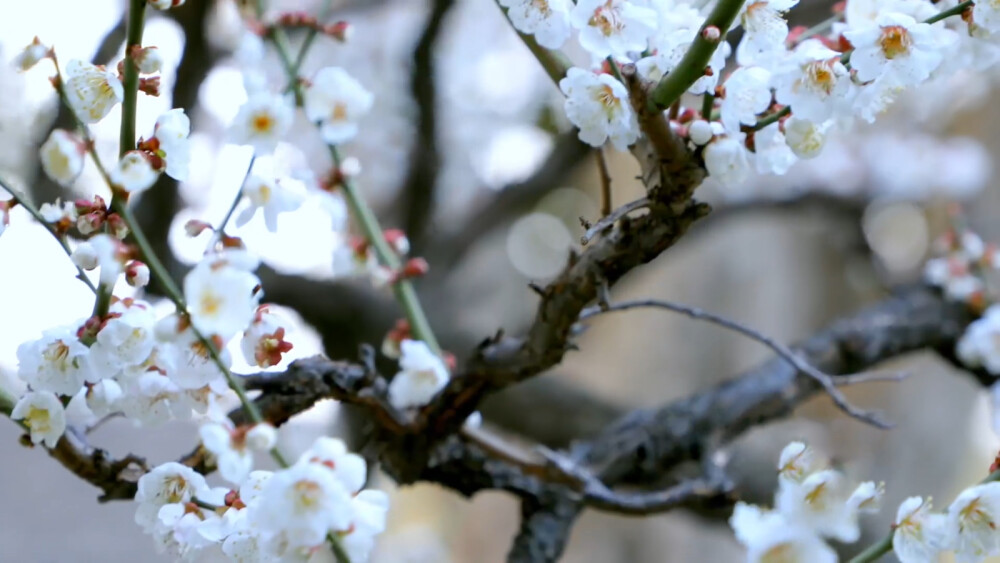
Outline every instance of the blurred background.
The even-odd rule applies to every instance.
[[[433,270],[418,288],[443,345],[462,359],[478,341],[502,327],[517,334],[529,324],[537,301],[527,283],[543,283],[562,269],[569,250],[579,246],[580,218],[598,219],[599,180],[594,152],[579,142],[561,114],[561,97],[490,0],[272,0],[269,14],[299,10],[355,24],[347,45],[320,36],[302,66],[305,76],[324,66],[342,65],[375,94],[375,107],[346,151],[363,163],[360,183],[387,226],[402,228]],[[615,289],[615,298],[656,297],[708,308],[790,343],[885,294],[887,287],[917,280],[935,237],[949,226],[949,205],[962,202],[971,226],[989,240],[1000,240],[994,158],[1000,150],[1000,114],[992,106],[997,76],[971,72],[929,86],[902,100],[873,128],[859,126],[831,141],[819,158],[799,163],[786,177],[757,177],[736,191],[707,184],[697,193],[717,210],[661,258],[633,273]],[[887,482],[884,510],[865,519],[867,540],[881,536],[903,497],[930,494],[944,507],[959,489],[979,479],[999,447],[987,392],[931,354],[918,354],[888,366],[915,374],[903,384],[872,383],[847,390],[854,403],[885,409],[898,426],[886,433],[845,418],[821,396],[798,410],[795,419],[753,430],[731,446],[731,461],[747,499],[767,504],[775,483],[773,466],[784,443],[805,438],[855,479]],[[487,428],[556,447],[593,433],[626,409],[663,404],[734,376],[770,357],[758,344],[694,321],[652,310],[597,319],[564,364],[542,377],[492,398],[483,408]],[[156,117],[169,107],[184,107],[193,120],[191,179],[178,187],[165,177],[137,203],[143,223],[177,275],[199,258],[206,241],[183,237],[183,224],[192,217],[218,223],[233,199],[251,156],[250,149],[227,143],[227,128],[246,95],[239,70],[247,54],[245,32],[235,0],[189,0],[182,8],[148,17],[144,45],[157,45],[166,58],[160,98],[140,97],[139,134],[149,136]],[[263,257],[264,296],[294,321],[292,359],[326,351],[331,358],[354,359],[361,342],[377,346],[400,313],[389,296],[364,280],[344,279],[340,265],[351,228],[340,204],[316,196],[309,205],[282,217],[278,234],[267,233],[260,218],[235,232]],[[124,502],[97,505],[96,492],[39,451],[19,446],[17,425],[0,423],[0,561],[154,561],[152,543],[131,520],[135,508]],[[503,493],[482,494],[470,500],[427,484],[396,490],[390,480],[376,476],[376,486],[393,491],[393,509],[374,562],[501,562],[518,525],[518,505]],[[0,385],[18,391],[15,348],[44,329],[89,315],[91,299],[58,246],[18,208],[0,242]],[[678,512],[640,519],[587,514],[576,525],[564,560],[570,562],[631,562],[740,561],[743,553],[724,522]],[[43,63],[25,74],[0,64],[0,174],[40,202],[90,196],[105,189],[91,163],[71,191],[58,188],[40,172],[36,151],[53,127],[69,125],[48,82],[52,67]],[[36,34],[65,60],[77,58],[114,65],[122,58],[123,0],[38,0],[4,4],[0,18],[0,59],[11,60]],[[159,464],[189,451],[197,438],[192,422],[145,430],[113,420],[92,433],[91,442],[120,456],[131,451]],[[322,177],[331,163],[311,126],[300,115],[292,133],[270,161],[259,163],[305,179]],[[304,449],[317,434],[346,433],[352,418],[328,401],[294,420],[282,433],[288,452]],[[642,196],[633,157],[607,149],[615,204]],[[119,120],[116,112],[93,128],[101,155],[116,155]],[[809,24],[829,16],[829,4],[805,0],[791,19]],[[271,52],[263,63],[275,85],[281,83],[281,68]],[[440,24],[437,35],[427,33],[428,21]]]

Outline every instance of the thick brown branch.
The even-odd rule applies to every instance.
[[[99,498],[100,502],[129,499],[134,497],[139,477],[149,470],[144,459],[130,454],[121,460],[112,459],[106,451],[90,446],[82,435],[70,427],[53,449],[46,450],[50,455],[78,477],[102,490],[103,494]]]
[[[645,482],[657,479],[683,461],[702,458],[708,440],[728,440],[758,424],[788,416],[798,404],[821,389],[820,385],[779,357],[748,373],[691,397],[656,409],[640,410],[625,416],[585,447],[585,465],[594,468],[608,486],[620,481]],[[973,317],[961,304],[947,302],[933,290],[921,287],[905,290],[854,315],[844,318],[793,348],[806,361],[829,374],[857,373],[891,358],[921,349],[951,349]]]

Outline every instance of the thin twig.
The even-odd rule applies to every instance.
[[[834,377],[821,371],[804,360],[793,350],[756,330],[724,317],[693,307],[661,300],[647,299],[615,303],[604,307],[599,305],[583,310],[579,316],[580,321],[608,312],[623,311],[638,308],[660,308],[683,314],[691,318],[707,321],[744,335],[765,345],[803,374],[807,375],[821,385],[837,406],[847,414],[857,419],[877,427],[885,429],[891,428],[892,424],[884,420],[878,413],[866,411],[852,405],[838,388]],[[871,376],[865,373],[865,380],[870,380]]]
[[[581,238],[581,243],[586,245],[601,232],[613,226],[615,222],[632,212],[650,206],[652,202],[649,198],[644,197],[626,204],[607,214],[598,221],[589,227],[585,233]]]
[[[252,173],[256,158],[256,154],[254,154],[249,161],[245,174],[238,190],[234,197],[231,205],[216,230],[216,238],[220,239],[225,235],[225,231],[230,220],[236,209],[243,198],[245,187]]]
[[[594,151],[595,159],[596,159],[601,187],[601,215],[606,216],[610,215],[612,211],[611,177],[603,148],[598,146]]]
[[[65,238],[56,231],[53,226],[46,222],[37,208],[18,191],[10,187],[7,183],[0,179],[0,188],[10,193],[13,199],[24,208],[56,239],[60,246],[72,262],[72,252]],[[82,268],[74,263],[77,273],[77,278],[81,281],[97,296],[98,289],[86,275]]]

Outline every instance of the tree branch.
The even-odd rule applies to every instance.
[[[423,31],[414,50],[411,74],[411,92],[417,109],[416,134],[411,152],[408,174],[400,192],[405,215],[403,227],[412,245],[415,254],[421,255],[427,227],[433,217],[435,189],[440,162],[436,130],[437,126],[435,45],[442,29],[445,17],[454,4],[454,0],[434,0]]]
[[[797,405],[821,389],[820,385],[781,358],[776,358],[756,369],[691,397],[654,409],[638,410],[624,416],[579,452],[586,466],[593,467],[608,485],[618,482],[648,482],[661,477],[682,462],[702,457],[707,443],[712,440],[729,440],[756,425],[790,415]],[[935,291],[920,287],[905,290],[854,315],[843,318],[792,349],[805,360],[828,374],[842,374],[862,371],[888,359],[921,349],[952,349],[966,326],[975,318],[963,305],[946,301]]]
[[[593,148],[578,141],[577,134],[573,131],[559,136],[545,161],[537,171],[524,181],[504,187],[481,204],[456,231],[440,235],[428,246],[429,260],[434,267],[431,271],[448,271],[456,264],[460,262],[471,248],[487,234],[521,214],[526,213],[546,195],[558,187],[572,169],[576,167]]]

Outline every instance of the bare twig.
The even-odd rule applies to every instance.
[[[880,428],[891,428],[892,424],[886,421],[877,413],[863,410],[851,404],[837,387],[834,377],[819,370],[788,347],[756,330],[716,314],[698,308],[656,299],[645,299],[617,303],[606,306],[597,306],[584,310],[579,317],[582,321],[604,313],[623,311],[639,308],[659,308],[683,314],[691,318],[709,322],[746,336],[763,344],[802,373],[816,380],[831,397],[836,405],[847,414],[864,422]],[[870,380],[872,376],[868,374],[853,374],[855,380]]]
[[[584,234],[581,238],[581,243],[586,245],[601,232],[613,226],[618,220],[632,212],[641,209],[649,207],[652,203],[649,198],[644,197],[628,203],[603,216],[599,221],[589,226]]]
[[[611,214],[612,210],[612,198],[611,185],[612,179],[608,167],[603,147],[597,147],[594,151],[595,158],[597,165],[599,175],[601,191],[601,204],[600,211],[602,216],[607,216]]]

